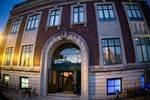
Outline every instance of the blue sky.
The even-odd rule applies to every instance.
[[[0,32],[3,32],[8,19],[10,12],[11,11],[13,6],[18,3],[25,1],[23,0],[0,0]]]

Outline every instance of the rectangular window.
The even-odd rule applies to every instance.
[[[4,61],[4,65],[10,65],[11,64],[12,56],[13,47],[9,47],[7,48],[6,48],[5,52]]]
[[[3,81],[5,85],[9,85],[10,78],[8,74],[4,74],[3,77]]]
[[[32,62],[32,55],[33,45],[26,45],[22,47],[21,58],[20,64],[23,66],[31,66]]]
[[[149,62],[150,60],[150,38],[148,37],[142,37],[138,38],[135,38],[136,46],[137,54],[139,63],[140,62]]]
[[[15,33],[19,31],[19,28],[21,20],[19,19],[15,21],[14,21],[12,26],[11,33]]]
[[[61,16],[60,12],[61,14],[60,9],[54,9],[56,10],[52,10],[50,14],[49,25],[50,26],[56,26],[60,24],[60,14]]]
[[[120,39],[116,38],[108,38],[106,39],[102,39],[102,43],[103,53],[103,63],[104,65],[115,64],[121,64],[122,63],[122,59],[121,48]]]
[[[142,14],[140,9],[138,5],[136,4],[126,4],[125,7],[126,10],[128,15],[129,19],[135,21],[139,21],[143,20]]]
[[[84,6],[75,6],[77,7],[73,7],[73,23],[81,23],[85,22],[85,18],[84,13],[85,13],[84,8]]]
[[[107,95],[113,95],[117,93],[121,93],[122,91],[122,79],[120,78],[115,78],[113,79],[107,79]]]
[[[37,28],[39,23],[39,14],[34,15],[30,16],[27,23],[26,30],[32,30]]]
[[[101,21],[110,21],[115,20],[115,16],[113,8],[113,5],[111,4],[99,4],[98,6],[97,4],[97,9],[100,22]]]
[[[29,88],[29,78],[27,77],[20,77],[20,88]]]

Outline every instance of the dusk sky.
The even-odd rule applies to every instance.
[[[0,32],[3,32],[8,19],[10,12],[11,11],[13,6],[16,4],[21,2],[25,0],[0,0]]]

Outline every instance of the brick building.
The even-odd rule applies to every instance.
[[[133,0],[133,2],[128,2],[128,0],[55,0],[27,0],[25,2],[15,5],[12,11],[7,24],[4,35],[6,37],[1,46],[1,58],[0,62],[1,68],[1,75],[5,84],[9,84],[13,86],[17,86],[19,88],[35,88],[38,94],[44,96],[52,93],[56,93],[79,94],[83,97],[100,98],[112,98],[117,90],[121,96],[126,96],[126,89],[134,88],[136,83],[136,87],[141,87],[144,83],[144,68],[149,68],[150,62],[150,9],[144,0]]]

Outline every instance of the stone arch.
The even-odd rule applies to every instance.
[[[41,62],[40,80],[40,95],[44,96],[47,95],[47,91],[48,75],[48,68],[51,68],[52,56],[57,47],[65,43],[72,43],[76,45],[80,48],[82,58],[81,63],[81,81],[82,79],[81,84],[81,96],[84,97],[88,97],[88,83],[89,83],[88,79],[89,73],[88,75],[89,69],[89,58],[88,47],[84,39],[76,33],[67,31],[65,30],[61,30],[61,31],[55,34],[49,38],[44,46],[42,53]]]

